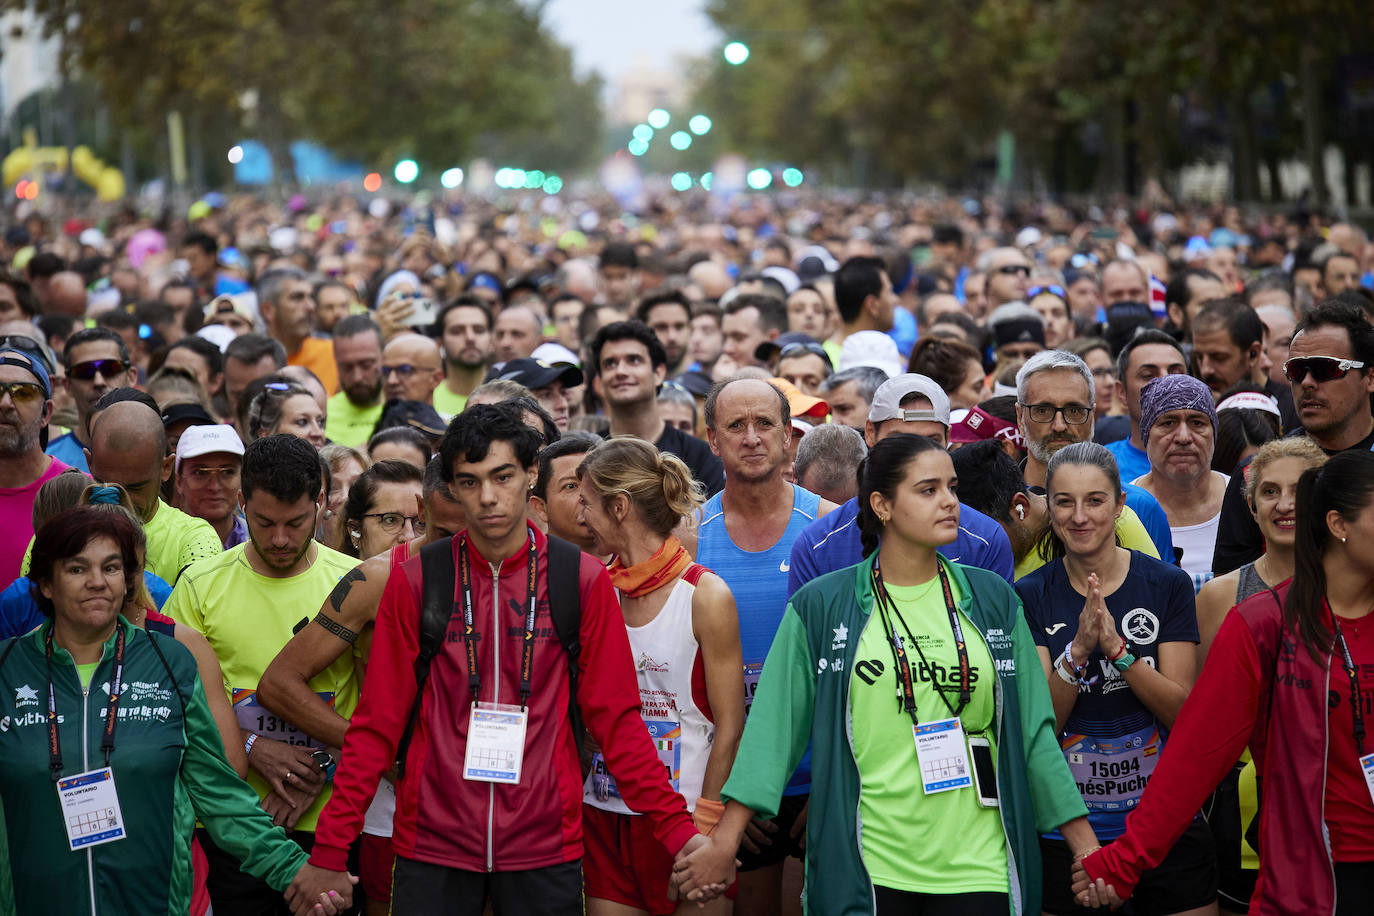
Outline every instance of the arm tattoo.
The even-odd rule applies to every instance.
[[[353,631],[337,621],[320,612],[313,620],[330,633],[351,645],[355,643],[359,637],[358,633]]]
[[[353,586],[356,582],[365,582],[366,578],[360,567],[355,567],[343,576],[329,595],[329,600],[336,613],[342,613],[342,606],[350,593]]]

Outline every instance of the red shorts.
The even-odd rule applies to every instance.
[[[668,898],[668,888],[674,860],[653,835],[650,819],[644,816],[619,814],[584,805],[583,831],[584,853],[583,867],[585,896],[602,899],[647,911],[652,916],[669,916],[677,910],[677,904]]]
[[[359,883],[367,899],[387,903],[391,902],[392,881],[395,858],[391,837],[382,837],[364,833],[360,835],[359,850]]]

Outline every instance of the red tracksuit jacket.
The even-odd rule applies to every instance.
[[[397,795],[393,843],[397,856],[469,871],[529,870],[574,861],[582,856],[582,778],[569,716],[568,658],[552,626],[548,603],[547,538],[531,525],[538,555],[538,593],[530,711],[520,785],[512,786],[465,780],[462,773],[471,702],[460,611],[451,618],[444,647],[434,659]],[[583,554],[580,574],[581,652],[577,700],[589,733],[596,739],[629,806],[650,818],[656,838],[673,855],[697,832],[681,796],[671,790],[639,711],[639,691],[622,615],[605,569],[592,557]],[[361,699],[349,727],[331,799],[318,821],[311,863],[332,870],[345,870],[348,846],[357,836],[381,775],[392,766],[416,691],[415,674],[422,589],[419,555],[392,572],[381,602]],[[524,633],[528,551],[522,549],[496,572],[468,541],[482,701],[518,704],[521,646]],[[455,573],[455,599],[461,609],[461,586]],[[455,571],[460,538],[453,537]]]

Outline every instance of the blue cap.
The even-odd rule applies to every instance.
[[[41,359],[32,353],[13,347],[0,349],[0,364],[15,366],[24,369],[34,375],[43,388],[46,397],[51,398],[52,390],[49,374]]]

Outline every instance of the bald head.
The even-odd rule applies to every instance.
[[[84,280],[81,275],[73,271],[60,271],[52,276],[49,285],[47,308],[50,314],[58,314],[78,318],[84,317],[86,313],[87,299]]]
[[[160,486],[170,476],[174,457],[167,454],[167,439],[159,414],[147,405],[133,401],[122,401],[114,404],[94,417],[91,424],[90,469],[92,476],[101,483],[118,484],[126,489],[145,523],[151,520],[158,510]]]
[[[689,277],[703,292],[707,299],[717,300],[731,287],[732,282],[728,274],[722,266],[710,260],[705,260],[693,265],[688,272]]]
[[[443,378],[443,361],[438,343],[432,339],[415,333],[405,332],[393,337],[383,349],[382,366],[383,383],[386,399],[399,398],[432,404],[434,390]]]

